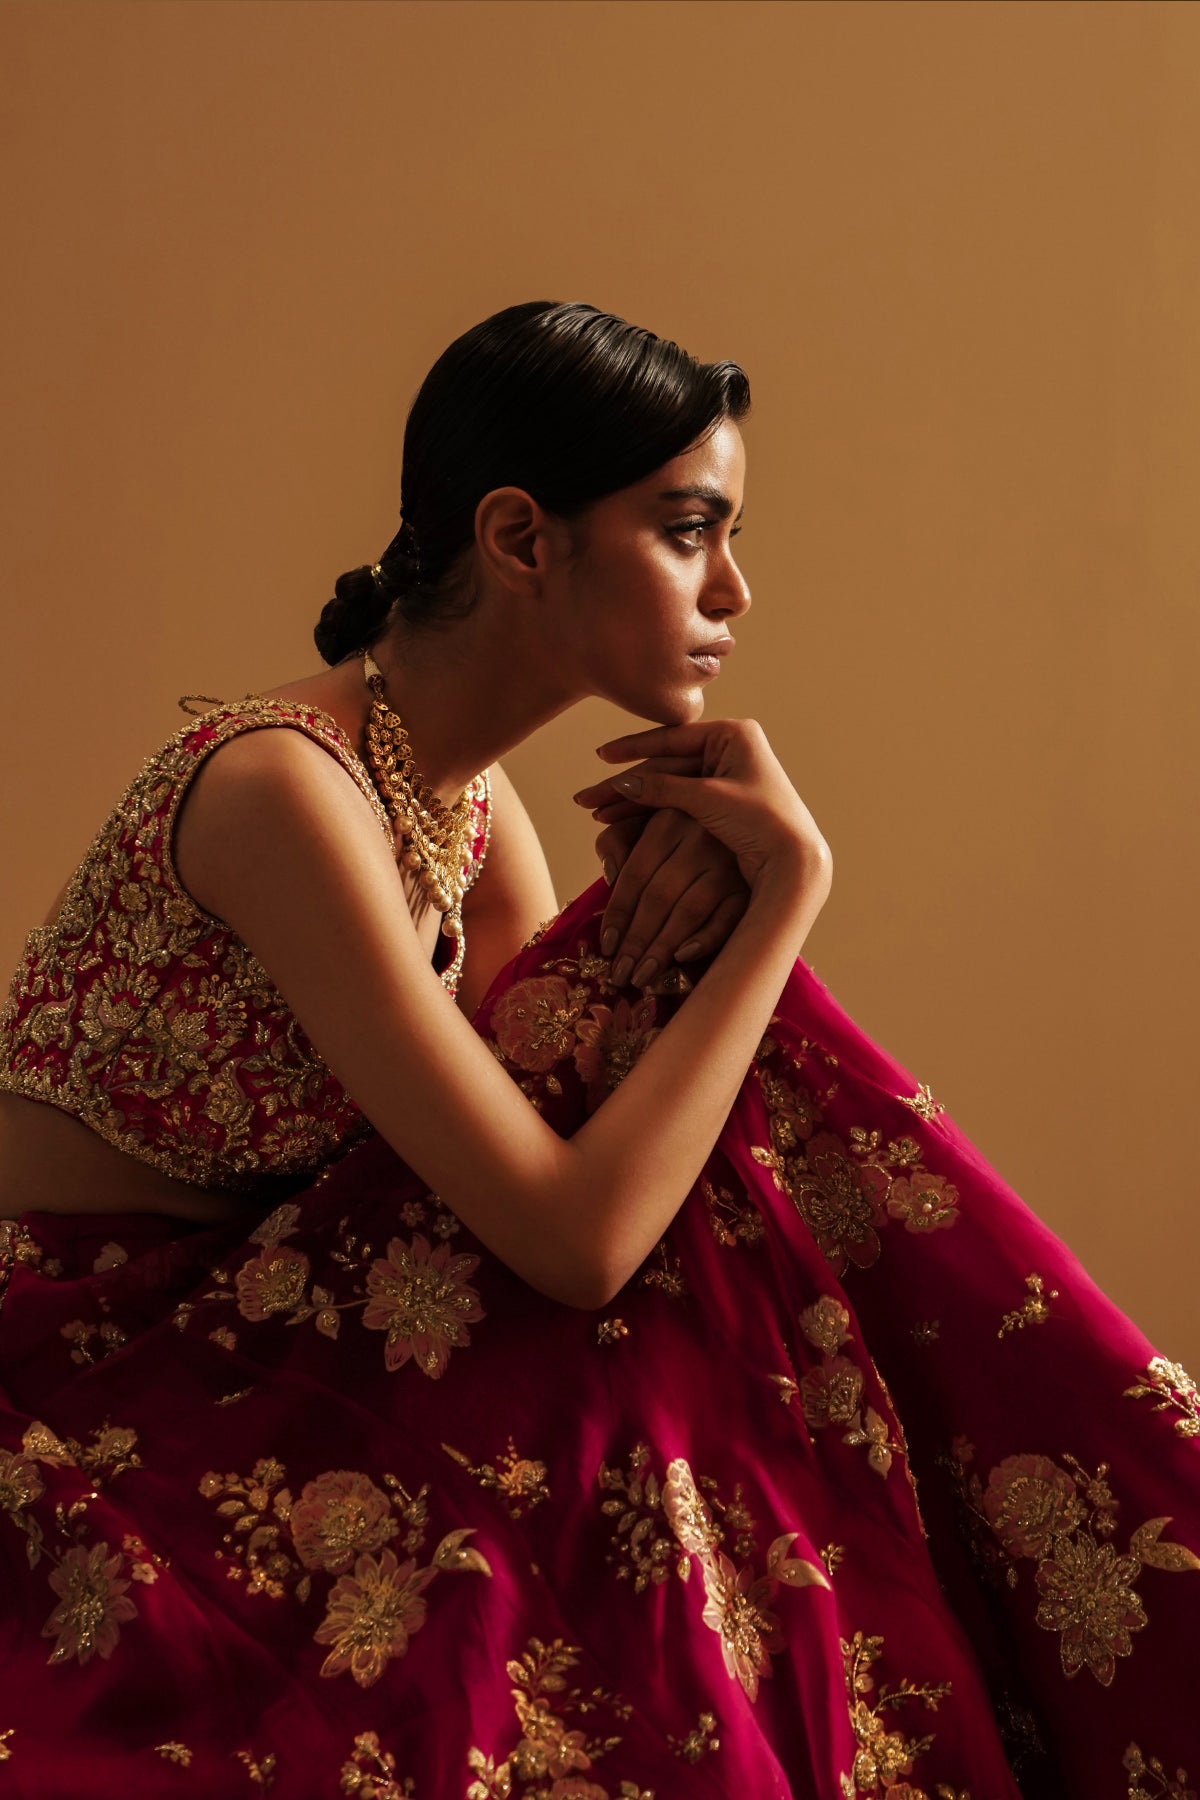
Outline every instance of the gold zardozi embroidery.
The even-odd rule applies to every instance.
[[[0,1090],[59,1107],[122,1151],[182,1181],[232,1190],[258,1189],[273,1176],[300,1180],[368,1134],[370,1127],[311,1044],[262,964],[224,923],[199,908],[177,878],[172,857],[173,825],[190,780],[209,753],[241,732],[275,725],[298,729],[332,753],[365,795],[393,850],[392,828],[366,768],[333,718],[316,707],[252,696],[187,724],[145,763],[100,829],[71,880],[53,921],[30,932],[0,1016]],[[478,878],[490,833],[487,771],[473,783],[472,803],[485,816],[466,884]]]

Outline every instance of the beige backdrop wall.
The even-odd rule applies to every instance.
[[[1200,363],[1200,10],[1191,5],[1101,3],[459,3],[6,5],[0,12],[5,74],[4,342],[12,359],[4,411],[2,943],[6,967],[139,760],[177,727],[181,691],[235,696],[315,669],[310,629],[338,571],[377,556],[394,530],[402,423],[419,379],[453,336],[497,308],[526,298],[585,299],[748,370],[753,387],[743,560],[755,601],[709,709],[759,716],[835,851],[835,886],[805,953],[854,1018],[907,1065],[1168,1356],[1199,1361],[1197,1179],[1197,604]],[[563,718],[508,761],[546,843],[562,900],[596,875],[590,828],[568,797],[595,770],[592,746],[628,721],[598,704]]]

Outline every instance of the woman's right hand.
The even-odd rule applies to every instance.
[[[655,727],[614,738],[598,747],[597,754],[608,761],[624,761],[640,755],[644,759],[622,774],[609,776],[575,794],[574,799],[611,819],[621,798],[641,808],[674,807],[694,818],[733,852],[747,885],[755,892],[778,877],[810,883],[831,879],[832,859],[828,844],[774,754],[761,726],[754,720],[718,719]]]

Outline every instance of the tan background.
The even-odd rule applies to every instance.
[[[4,418],[1,954],[7,967],[136,763],[177,726],[180,691],[234,695],[312,670],[311,627],[338,571],[378,555],[394,529],[402,421],[419,379],[453,336],[497,308],[528,298],[585,299],[677,339],[697,355],[742,360],[753,385],[743,562],[756,599],[709,709],[759,716],[834,849],[836,883],[805,953],[854,1018],[908,1066],[1168,1356],[1197,1362],[1197,798],[1197,482],[1200,477],[1200,10],[1191,5],[1102,3],[459,3],[6,5],[0,12],[5,88],[4,342],[12,360]],[[597,704],[560,720],[508,762],[543,834],[563,901],[596,874],[590,827],[567,797],[596,767],[590,748],[627,721]]]

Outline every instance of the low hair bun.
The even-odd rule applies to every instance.
[[[336,665],[356,650],[367,647],[383,626],[391,609],[391,600],[386,584],[377,580],[371,565],[364,565],[340,576],[335,585],[335,596],[325,604],[314,632],[314,642],[326,664]]]

